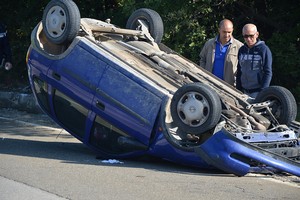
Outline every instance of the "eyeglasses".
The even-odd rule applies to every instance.
[[[256,33],[255,34],[249,35],[243,35],[243,38],[247,39],[245,38],[252,38],[250,39],[254,38],[254,37]]]

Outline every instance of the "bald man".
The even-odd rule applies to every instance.
[[[200,67],[204,68],[226,82],[233,86],[235,85],[235,78],[237,67],[238,60],[237,56],[239,48],[244,44],[232,37],[233,29],[233,23],[229,20],[224,18],[219,24],[218,30],[219,34],[214,38],[211,39],[206,42],[200,53]]]
[[[257,28],[254,24],[247,24],[243,27],[242,32],[245,43],[240,49],[238,55],[237,77],[236,84],[237,89],[248,95],[254,99],[260,91],[269,86],[272,78],[272,55],[270,50],[263,40],[258,39],[259,35]]]

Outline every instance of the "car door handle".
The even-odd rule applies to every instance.
[[[97,100],[96,102],[96,106],[100,109],[104,111],[105,109],[105,105],[101,102]]]
[[[61,78],[62,77],[58,74],[54,72],[52,75],[56,80],[60,80]]]

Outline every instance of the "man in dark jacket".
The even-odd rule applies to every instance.
[[[7,31],[6,30],[5,25],[0,22],[0,68],[5,67],[6,70],[10,70],[12,67],[12,55],[8,39],[7,35]]]
[[[270,50],[264,41],[258,40],[259,33],[256,26],[253,24],[246,24],[243,28],[242,32],[245,42],[244,46],[239,49],[236,82],[236,88],[253,98],[255,98],[260,91],[265,88],[269,87],[272,77],[272,55]]]

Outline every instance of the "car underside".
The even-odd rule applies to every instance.
[[[279,123],[274,115],[279,116],[284,108],[276,105],[281,99],[275,96],[277,91],[288,93],[283,87],[273,86],[276,90],[272,97],[265,97],[267,101],[256,103],[250,103],[251,99],[223,81],[217,78],[198,66],[194,63],[184,58],[161,43],[157,45],[156,43],[152,42],[150,37],[140,32],[140,36],[143,36],[150,41],[144,43],[139,37],[136,42],[133,37],[139,34],[139,32],[121,29],[114,27],[111,28],[103,26],[99,27],[100,21],[89,19],[82,19],[81,24],[84,31],[83,36],[91,38],[99,45],[116,56],[134,69],[145,74],[147,73],[147,77],[164,89],[171,95],[175,94],[178,88],[186,84],[191,85],[201,83],[211,88],[217,93],[222,105],[222,110],[221,119],[226,123],[220,123],[221,126],[241,140],[252,143],[258,146],[291,158],[300,159],[300,148],[297,152],[293,148],[299,144],[297,132],[293,131],[288,127]],[[191,134],[183,133],[179,129],[178,132],[170,131],[174,134],[178,135],[183,139],[191,146],[197,145],[202,142],[201,137],[204,133],[212,134],[218,130],[213,130],[209,129],[199,134],[198,130]],[[198,118],[185,119],[186,123],[195,127],[202,123]],[[191,92],[189,95],[196,99],[190,100],[190,103],[198,105],[197,92]],[[289,122],[287,118],[282,120],[291,124],[297,129],[296,121]],[[204,107],[198,115],[203,114],[206,108]],[[182,110],[183,114],[189,115],[188,111]],[[131,53],[127,54],[123,52],[134,52],[133,57]],[[175,129],[179,124],[174,124]],[[169,129],[173,129],[171,124]],[[151,70],[147,70],[150,66]],[[114,39],[119,37],[119,40]],[[144,61],[147,65],[143,64]]]

